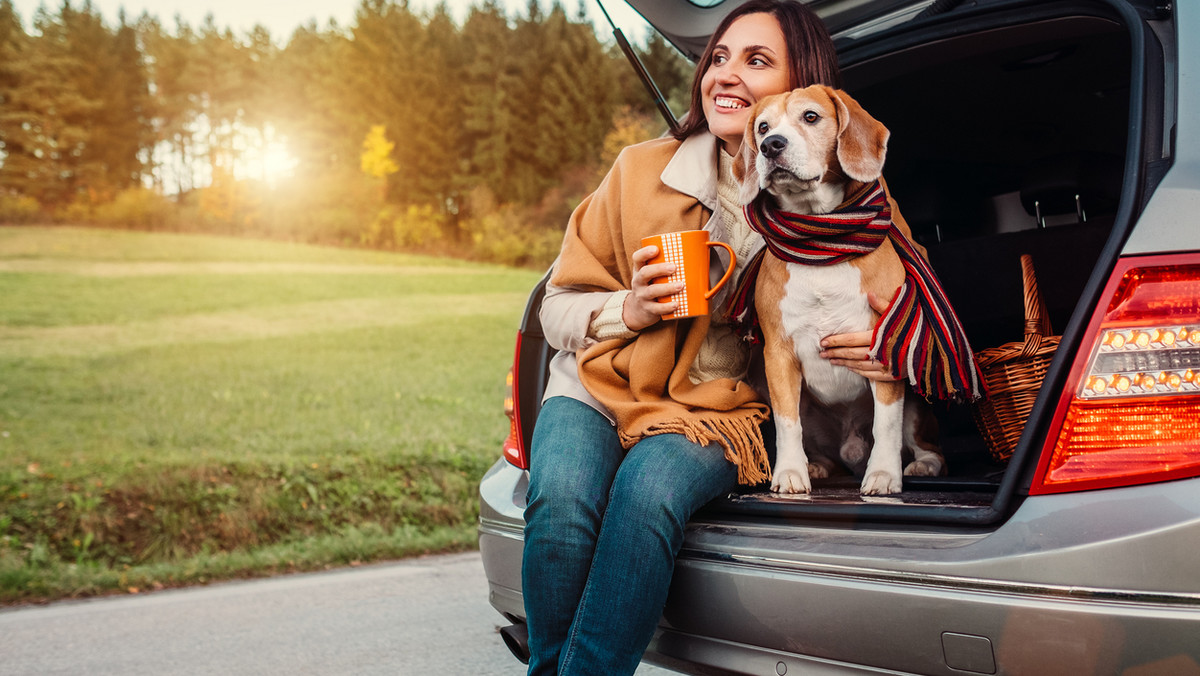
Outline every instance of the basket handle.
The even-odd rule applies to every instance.
[[[1047,309],[1038,287],[1031,256],[1027,254],[1022,254],[1020,260],[1022,268],[1024,292],[1025,316],[1025,341],[1020,357],[1025,358],[1033,356],[1040,348],[1042,339],[1052,333]]]

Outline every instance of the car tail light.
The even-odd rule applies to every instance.
[[[1200,253],[1121,258],[1101,298],[1110,302],[1099,307],[1091,320],[1055,414],[1031,489],[1033,495],[1139,484],[1200,475]]]
[[[516,376],[520,371],[521,336],[518,332],[513,364],[506,377],[506,391],[504,403],[504,410],[510,421],[510,433],[503,443],[503,456],[511,464],[521,469],[528,469],[529,465],[527,452],[524,446],[520,413],[519,385]]]

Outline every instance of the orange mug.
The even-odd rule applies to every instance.
[[[668,262],[677,264],[676,272],[668,277],[656,278],[653,283],[682,282],[685,286],[684,290],[671,296],[660,298],[661,302],[679,301],[678,309],[663,319],[676,319],[709,314],[709,299],[730,279],[736,264],[736,256],[731,247],[725,243],[708,240],[708,232],[701,230],[691,230],[667,233],[644,238],[640,241],[643,247],[652,245],[658,247],[658,253],[647,265]],[[731,257],[730,264],[724,275],[712,288],[708,288],[710,264],[709,248],[715,246],[724,247]]]

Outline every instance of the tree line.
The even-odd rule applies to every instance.
[[[414,12],[405,1],[362,0],[351,25],[302,25],[282,45],[262,26],[238,36],[210,16],[197,27],[177,18],[170,29],[149,13],[109,25],[90,2],[37,10],[27,31],[10,0],[0,0],[0,222],[59,222],[230,233],[456,254],[514,264],[543,264],[555,253],[568,213],[597,181],[622,146],[666,131],[644,90],[615,46],[598,37],[581,4],[570,13],[558,2],[547,8],[531,0],[522,14],[510,17],[495,0],[482,0],[457,24],[443,4],[427,13]],[[642,58],[678,111],[686,101],[691,67],[657,35],[638,48]]]

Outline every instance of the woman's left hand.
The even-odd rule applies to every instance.
[[[905,379],[903,372],[900,378],[893,377],[879,361],[868,358],[873,331],[858,332],[832,335],[821,340],[821,357],[830,360],[831,364],[845,367],[862,376],[875,381],[888,382]],[[881,299],[875,293],[868,293],[868,300],[872,308],[878,313],[882,314],[887,310],[890,300]]]

